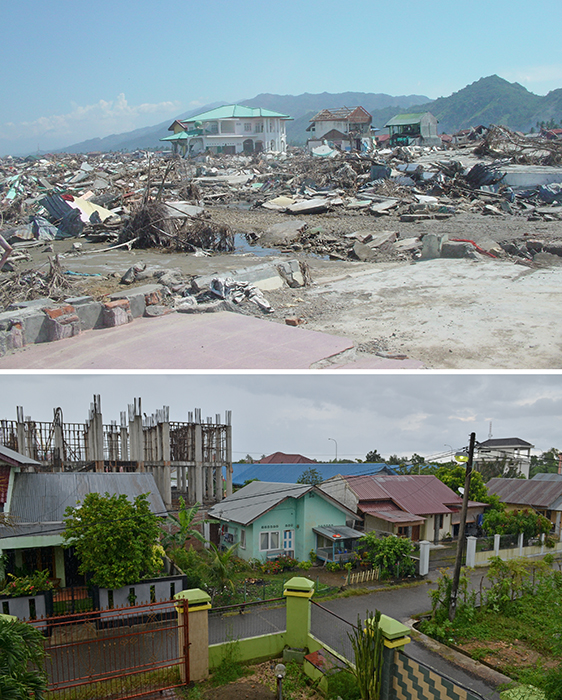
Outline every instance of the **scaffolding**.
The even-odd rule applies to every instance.
[[[202,421],[201,408],[188,413],[188,422],[170,422],[169,407],[165,406],[149,416],[142,413],[141,398],[135,398],[126,411],[120,412],[120,421],[113,420],[108,424],[103,423],[100,395],[94,395],[86,423],[64,423],[62,408],[54,408],[52,422],[35,421],[29,416],[24,416],[23,407],[17,407],[16,421],[0,419],[0,443],[13,450],[40,463],[39,470],[47,472],[76,471],[112,472],[117,471],[151,471],[167,508],[181,495],[188,504],[217,502],[232,494],[232,440],[231,411],[226,411],[223,423],[220,414]]]

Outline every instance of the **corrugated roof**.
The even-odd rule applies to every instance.
[[[509,504],[525,505],[529,506],[545,508],[551,508],[562,495],[562,480],[533,480],[506,478],[493,478],[486,484],[489,492],[497,495],[502,502]]]
[[[554,473],[539,473],[534,476],[532,480],[549,481],[562,481],[562,474]]]
[[[225,521],[233,521],[243,525],[247,525],[288,498],[293,498],[297,499],[312,491],[357,521],[362,519],[330,495],[313,486],[304,484],[254,481],[249,484],[209,509],[208,513],[210,517]]]
[[[82,501],[89,492],[103,494],[107,493],[120,495],[124,494],[131,500],[144,493],[149,495],[148,501],[152,512],[161,515],[166,515],[166,508],[155,483],[153,475],[147,472],[141,473],[19,473],[15,475],[13,492],[10,507],[10,514],[17,523],[47,523],[62,522],[65,510],[69,506],[75,507],[78,501]]]
[[[502,439],[489,439],[485,441],[478,444],[478,449],[483,448],[496,448],[505,447],[503,448],[511,447],[515,448],[517,447],[532,448],[535,446],[530,443],[526,441],[519,438],[504,438]]]
[[[288,464],[297,463],[316,464],[315,460],[312,460],[300,454],[289,454],[278,451],[261,459],[256,463],[263,464]]]
[[[17,452],[5,446],[0,444],[0,459],[1,459],[15,466],[24,465],[28,465],[41,466],[40,462],[39,462]]]
[[[314,469],[319,472],[323,481],[337,475],[362,474],[374,474],[382,472],[396,474],[395,470],[383,463],[316,463],[308,465],[303,463],[291,464],[280,463],[270,464],[246,464],[234,463],[233,468],[233,485],[241,485],[251,479],[281,483],[296,483],[305,470]]]
[[[343,539],[358,539],[364,536],[364,533],[358,531],[352,528],[345,526],[324,526],[320,527],[313,527],[312,531],[334,541],[337,541]]]
[[[220,520],[233,521],[243,525],[247,525],[288,498],[299,498],[314,488],[310,485],[290,484],[285,483],[256,481],[249,484],[209,509],[208,514],[210,518],[216,518]]]
[[[422,117],[427,113],[411,113],[407,114],[401,114],[397,115],[385,124],[385,127],[402,125],[413,124],[420,124]]]
[[[380,509],[375,505],[368,504],[370,505],[360,505],[361,512],[391,523],[403,524],[422,524],[425,520],[425,518],[411,513],[398,510],[390,510]]]
[[[251,118],[255,117],[272,118],[291,119],[290,116],[261,108],[255,108],[238,105],[226,105],[200,114],[196,115],[182,121],[182,123],[191,123],[195,121],[205,121],[218,119],[237,118]]]
[[[358,496],[359,501],[381,501],[391,499],[404,511],[418,515],[438,514],[452,512],[448,505],[457,506],[462,503],[462,499],[436,477],[432,475],[396,475],[390,476],[356,477],[350,476],[345,478],[349,485]]]

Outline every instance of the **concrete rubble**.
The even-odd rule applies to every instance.
[[[330,149],[329,158],[294,148],[286,154],[255,154],[251,156],[202,155],[190,160],[148,152],[0,158],[0,353],[32,343],[72,336],[84,330],[125,324],[140,316],[156,316],[175,311],[189,313],[228,309],[250,314],[272,314],[267,291],[311,285],[306,255],[328,260],[373,263],[406,263],[435,259],[504,259],[528,266],[554,264],[562,257],[562,237],[542,236],[532,224],[562,221],[562,144],[515,134],[500,126],[475,133],[466,143],[446,149],[409,147],[381,150],[369,155]],[[166,264],[157,269],[132,256],[134,251],[155,249],[163,253],[206,257],[236,253],[239,238],[245,239],[248,251],[266,249],[285,258],[279,261],[214,274],[188,275]],[[71,260],[89,251],[106,254],[114,250],[130,251],[131,259],[114,280],[105,271],[79,272],[72,270]],[[529,223],[528,232],[504,238],[473,236],[461,222],[466,215]],[[278,216],[275,222],[261,227],[240,224],[244,214]],[[93,296],[89,294],[89,276],[109,283]],[[54,254],[55,242],[70,239],[71,249],[63,254]],[[32,265],[36,252],[49,254],[48,264]],[[447,233],[437,229],[438,222],[453,222]],[[297,326],[302,320],[292,316],[287,322]],[[450,233],[458,220],[458,234]]]

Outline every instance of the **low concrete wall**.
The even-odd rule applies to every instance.
[[[235,659],[242,662],[253,661],[251,662],[258,662],[272,658],[276,658],[281,656],[286,645],[285,636],[286,632],[276,633],[276,634],[257,636],[209,646],[209,668],[212,669],[217,667],[223,659],[228,650],[229,645],[236,645]]]
[[[507,549],[500,549],[497,554],[502,560],[506,561],[520,557],[531,558],[543,556],[548,553],[556,554],[562,551],[562,542],[557,542],[554,548],[549,548],[539,545],[523,547],[521,551],[518,547]],[[478,552],[475,553],[475,566],[488,566],[490,559],[496,556],[495,550],[488,550],[490,551]]]
[[[14,616],[23,621],[34,619],[39,619],[47,617],[47,605],[45,593],[41,593],[35,596],[27,596],[9,597],[5,596],[0,598],[0,613],[3,614]]]

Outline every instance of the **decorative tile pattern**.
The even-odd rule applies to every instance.
[[[400,652],[395,653],[395,670],[393,680],[392,700],[475,700],[475,696],[434,672],[417,663]]]

